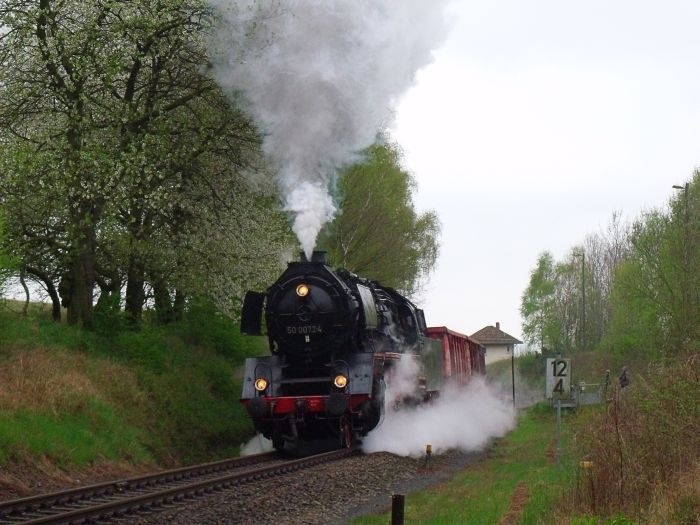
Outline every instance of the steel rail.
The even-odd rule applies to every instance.
[[[10,521],[6,523],[18,523],[35,525],[88,523],[97,520],[117,519],[128,515],[146,511],[158,505],[173,503],[222,489],[296,471],[323,463],[340,459],[355,452],[351,449],[344,449],[290,461],[281,464],[242,472],[235,472],[170,488],[99,504],[73,510],[61,509],[56,513],[44,516],[33,516],[27,520],[17,516],[20,521]],[[49,508],[32,510],[36,512],[49,511]],[[65,500],[58,501],[53,505],[66,504]],[[6,516],[5,519],[12,519],[12,516]]]
[[[145,475],[128,478],[120,480],[103,482],[81,487],[0,502],[0,523],[4,523],[18,515],[34,512],[44,512],[52,506],[78,504],[100,497],[117,497],[129,491],[141,490],[161,484],[176,482],[190,478],[208,475],[225,470],[241,468],[272,460],[277,456],[273,452],[238,458],[233,458],[192,466],[176,468]]]

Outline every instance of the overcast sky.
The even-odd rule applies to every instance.
[[[672,185],[687,182],[700,162],[700,1],[631,1],[491,0],[487,2],[457,0],[448,11],[455,23],[445,44],[435,51],[435,62],[419,72],[416,85],[401,99],[392,133],[404,150],[406,167],[417,177],[416,203],[419,210],[435,209],[443,225],[440,260],[421,302],[429,325],[443,325],[468,334],[500,321],[502,330],[522,340],[520,300],[539,253],[549,249],[558,260],[564,258],[571,246],[582,243],[586,235],[605,228],[615,210],[631,220],[647,209],[664,207],[673,193]]]

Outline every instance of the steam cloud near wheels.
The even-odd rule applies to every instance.
[[[511,404],[499,394],[495,385],[489,384],[482,376],[473,376],[465,387],[447,384],[442,389],[438,398],[429,403],[411,407],[397,405],[396,401],[407,395],[414,394],[421,370],[417,361],[404,354],[404,358],[400,360],[387,377],[387,390],[385,396],[385,414],[382,423],[364,438],[362,448],[367,453],[386,451],[402,456],[420,457],[425,453],[426,445],[431,444],[434,453],[442,453],[452,449],[467,451],[481,450],[492,438],[502,436],[515,427],[515,412]]]

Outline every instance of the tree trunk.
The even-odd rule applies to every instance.
[[[96,277],[96,236],[93,203],[87,202],[80,206],[76,206],[76,213],[72,218],[73,224],[77,225],[74,250],[76,254],[69,268],[69,274],[67,294],[67,320],[70,325],[79,325],[87,329],[92,329],[93,299]]]
[[[183,319],[186,299],[185,295],[180,289],[176,290],[174,302],[173,307],[173,318],[175,321],[179,321]]]
[[[22,311],[22,315],[26,317],[28,313],[28,309],[30,301],[30,293],[25,280],[25,274],[24,270],[20,270],[20,283],[25,293],[25,302]]]
[[[31,267],[25,267],[26,272],[41,280],[51,299],[52,303],[52,320],[55,322],[61,322],[61,303],[58,291],[53,281],[46,272],[42,271],[37,268]]]
[[[128,321],[135,327],[140,325],[145,297],[145,289],[144,268],[137,256],[131,254],[127,275],[127,284],[125,302],[125,311]]]
[[[95,255],[93,249],[87,248],[76,258],[70,269],[71,277],[71,285],[69,295],[70,299],[67,306],[67,315],[68,323],[72,325],[80,325],[88,329],[92,328],[93,298],[95,279]]]
[[[153,279],[153,288],[157,322],[162,325],[167,324],[173,321],[174,315],[173,305],[168,287],[164,279],[155,277]]]

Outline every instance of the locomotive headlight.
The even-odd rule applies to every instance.
[[[254,384],[256,390],[261,392],[265,390],[266,389],[268,385],[268,381],[266,379],[262,378],[257,378]]]
[[[338,374],[334,379],[333,384],[338,388],[344,388],[347,384],[347,377],[341,374]]]
[[[296,292],[299,297],[306,297],[309,293],[309,289],[308,285],[301,283],[303,284],[299,284],[296,288]]]

